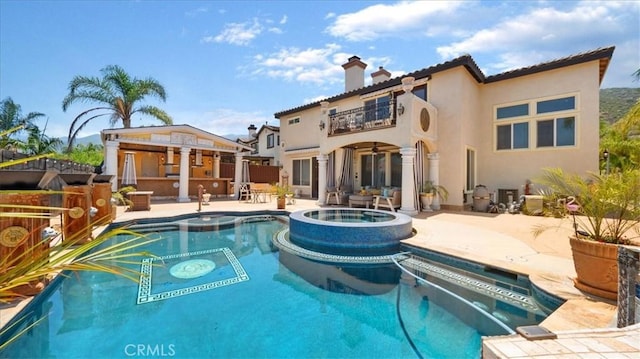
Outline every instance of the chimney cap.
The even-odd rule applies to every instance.
[[[349,58],[347,63],[343,64],[342,66],[345,70],[352,67],[357,66],[362,68],[363,69],[364,69],[368,66],[357,56],[353,56]]]
[[[388,79],[391,75],[391,73],[385,69],[384,70],[383,66],[379,66],[379,70],[375,72],[371,73],[371,77],[375,78],[376,77],[381,75],[385,75]]]

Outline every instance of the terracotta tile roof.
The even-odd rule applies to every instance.
[[[570,56],[531,66],[504,72],[503,73],[486,77],[484,83],[489,83],[537,73],[574,65],[591,61],[599,60],[600,72],[599,76],[601,83],[615,48],[616,47],[612,46],[610,47],[602,48]]]
[[[327,101],[332,102],[353,96],[359,96],[365,94],[400,85],[402,77],[412,76],[417,80],[430,76],[436,73],[451,69],[462,65],[472,76],[479,83],[490,83],[514,78],[582,63],[596,60],[600,60],[600,82],[602,80],[612,56],[615,47],[611,46],[590,51],[523,68],[508,71],[497,75],[485,76],[471,56],[472,55],[466,54],[451,60],[384,81],[347,92],[318,101],[275,113],[274,116],[278,118],[304,110],[318,106],[319,108],[321,101]]]

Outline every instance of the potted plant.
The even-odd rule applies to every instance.
[[[291,190],[290,186],[286,185],[275,184],[273,187],[273,190],[277,200],[277,209],[285,209],[286,205],[286,199],[289,194],[289,196],[293,195],[293,191]]]
[[[630,244],[640,236],[640,169],[631,169],[604,175],[591,173],[585,178],[578,175],[566,173],[557,169],[545,169],[540,182],[554,192],[566,196],[566,210],[572,219],[574,232],[570,238],[570,242],[577,276],[573,283],[577,288],[585,292],[609,299],[617,299],[618,272],[617,257],[619,245]],[[534,234],[542,232],[545,228],[537,227]]]
[[[449,194],[447,189],[443,186],[439,185],[435,185],[432,181],[425,181],[423,184],[421,193],[420,194],[421,202],[423,210],[428,212],[432,210],[431,206],[433,199],[436,195],[441,199],[446,200]]]

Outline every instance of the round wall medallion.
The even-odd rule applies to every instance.
[[[179,182],[175,182],[172,184],[173,188],[179,188]]]
[[[102,198],[100,198],[96,200],[96,205],[100,207],[105,206],[106,202],[106,200]]]
[[[28,238],[29,233],[27,229],[23,227],[19,226],[10,226],[0,232],[0,244],[6,247],[15,247],[19,245],[23,241]]]
[[[219,184],[218,182],[213,182],[213,188],[218,188]]]
[[[423,131],[426,132],[429,130],[430,124],[430,117],[427,109],[423,108],[420,113],[420,124]]]
[[[80,207],[74,207],[70,209],[68,213],[71,218],[75,219],[79,218],[83,216],[85,212],[85,210]]]
[[[209,273],[215,269],[215,262],[209,260],[199,259],[193,259],[191,260],[187,260],[174,265],[170,269],[170,274],[176,278],[185,279],[190,279],[200,277],[205,275]]]

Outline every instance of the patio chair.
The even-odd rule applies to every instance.
[[[392,190],[387,191],[386,195],[374,195],[374,208],[377,209],[380,207],[389,209],[394,212],[401,207],[401,190]]]
[[[250,187],[249,183],[241,183],[240,187],[239,196],[238,200],[240,201],[244,200],[248,202],[251,201],[251,196]]]

